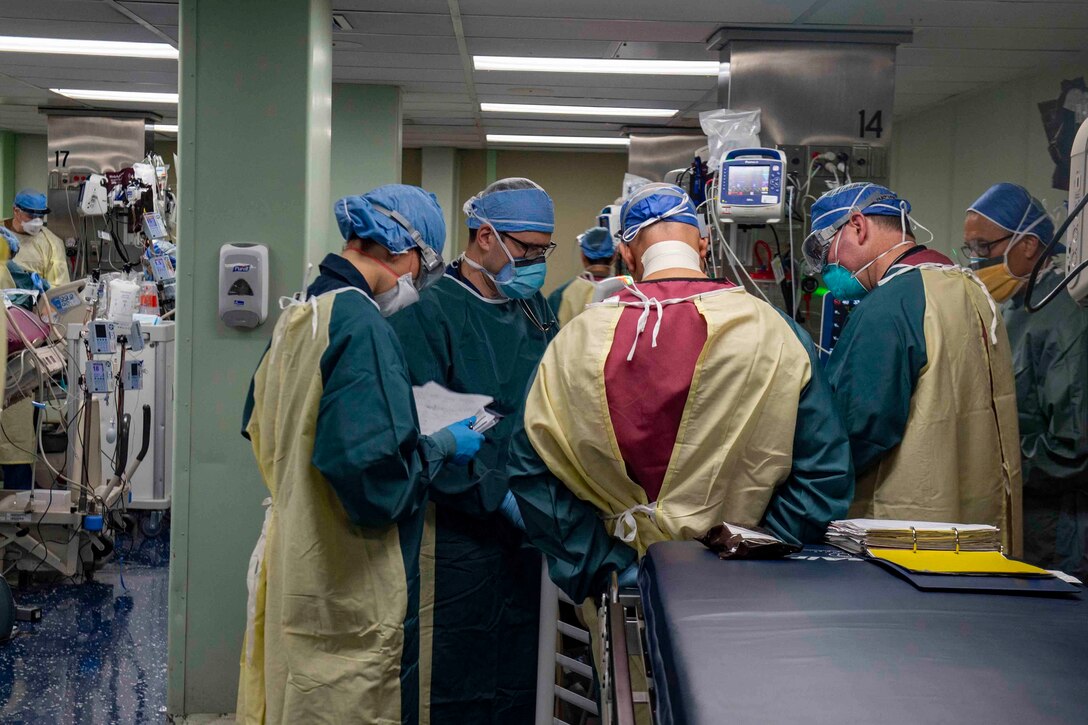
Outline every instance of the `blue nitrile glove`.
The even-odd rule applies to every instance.
[[[466,465],[476,456],[484,439],[484,435],[475,431],[470,428],[476,421],[475,416],[451,425],[446,428],[453,436],[455,443],[455,454],[452,459],[453,464]]]
[[[639,564],[635,562],[622,572],[618,573],[618,586],[621,588],[632,588],[638,586],[638,582]]]
[[[512,492],[507,491],[505,496],[500,506],[500,511],[507,520],[523,532],[526,530],[523,518],[516,500]]]
[[[0,234],[8,244],[11,258],[14,258],[20,250],[20,243],[17,236],[5,227],[0,226]]]

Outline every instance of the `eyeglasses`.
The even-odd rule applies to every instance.
[[[503,232],[499,232],[500,236],[508,238],[519,246],[522,251],[522,259],[529,260],[546,259],[550,256],[557,246],[556,242],[550,242],[546,245],[534,245],[526,243],[507,233]]]
[[[992,248],[1007,241],[1015,235],[1011,233],[999,239],[987,242],[979,242],[965,243],[960,249],[966,259],[984,259],[990,257]]]

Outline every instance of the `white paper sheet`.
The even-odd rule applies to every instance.
[[[432,381],[422,386],[412,386],[421,432],[426,435],[430,435],[454,423],[476,415],[494,400],[490,397],[483,395],[465,394],[453,392]]]

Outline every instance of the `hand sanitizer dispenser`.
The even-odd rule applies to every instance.
[[[268,248],[263,244],[231,243],[222,246],[220,251],[219,292],[219,317],[226,325],[238,328],[255,328],[266,320],[268,312]]]

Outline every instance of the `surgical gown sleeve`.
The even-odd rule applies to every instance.
[[[329,344],[320,361],[323,387],[316,424],[312,463],[329,482],[353,523],[365,527],[382,527],[414,515],[425,503],[429,485],[455,449],[452,435],[443,430],[433,437],[421,435],[406,365],[400,343],[387,323],[361,306],[372,304],[362,296],[342,295],[336,300],[330,322]]]
[[[854,475],[848,436],[835,407],[831,390],[808,333],[783,314],[809,355],[812,374],[800,396],[794,436],[792,469],[787,479],[776,489],[764,515],[763,525],[785,540],[797,543],[817,543],[822,541],[828,523],[846,514],[854,494]]]
[[[523,416],[520,412],[511,443],[509,466],[510,489],[517,500],[530,542],[546,554],[550,577],[574,602],[580,602],[604,588],[611,571],[622,571],[637,561],[637,552],[609,534],[594,507],[578,498],[549,470],[533,448],[523,425]]]
[[[849,318],[828,363],[827,378],[849,437],[855,475],[863,475],[901,442],[905,432],[912,396],[918,379],[928,360],[924,335],[925,293],[920,272],[912,271],[892,279],[860,303]]]

